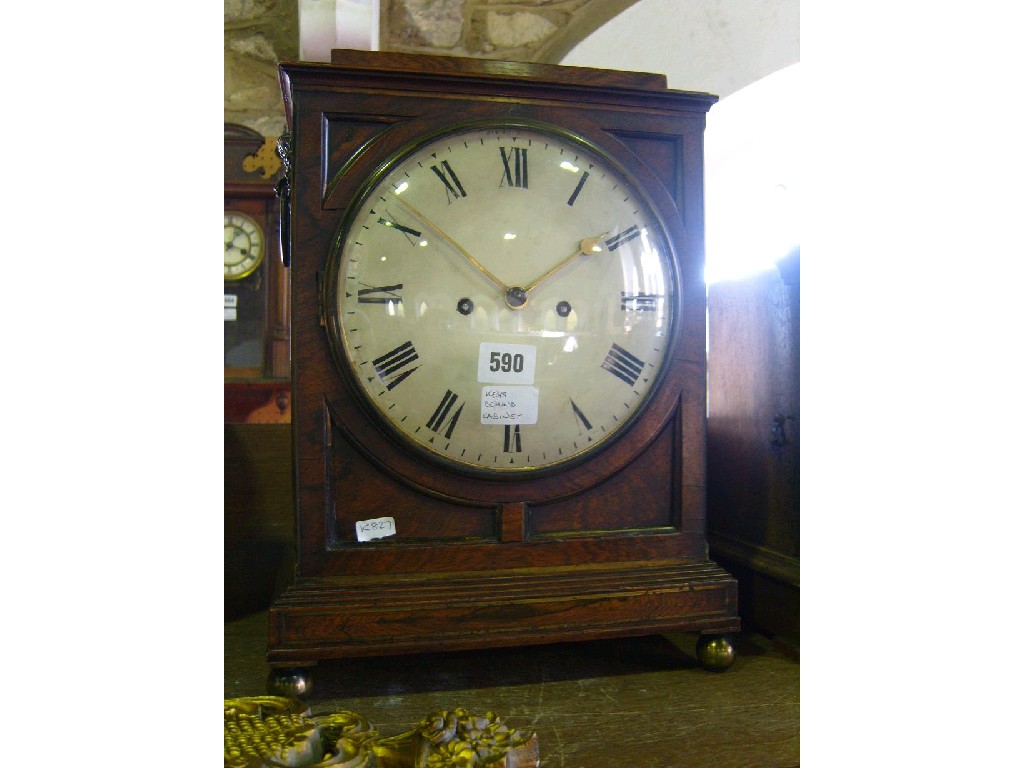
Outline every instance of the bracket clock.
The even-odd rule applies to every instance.
[[[298,548],[295,579],[271,606],[268,657],[273,691],[302,693],[321,659],[491,647],[682,631],[699,632],[698,655],[708,668],[725,669],[733,659],[727,634],[739,630],[736,580],[708,559],[705,529],[705,287],[703,279],[703,129],[714,95],[668,90],[663,75],[420,55],[335,50],[330,64],[283,63],[281,77],[289,123],[287,232],[292,286],[292,412]]]

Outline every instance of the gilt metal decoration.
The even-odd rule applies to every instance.
[[[263,179],[268,179],[275,175],[282,165],[282,160],[278,152],[279,141],[273,137],[265,137],[263,145],[256,152],[245,157],[242,162],[243,171],[250,173],[260,172]]]
[[[476,715],[463,708],[435,711],[423,719],[413,730],[391,737],[382,737],[366,718],[354,712],[346,711],[317,716],[297,700],[273,696],[224,699],[225,768],[538,768],[539,750],[536,733],[526,735],[506,725],[492,712]]]

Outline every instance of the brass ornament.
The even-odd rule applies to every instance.
[[[246,156],[242,163],[243,170],[248,173],[261,172],[262,179],[268,179],[275,175],[281,166],[282,162],[277,150],[278,146],[278,139],[274,137],[265,137],[264,143],[256,153]]]
[[[396,736],[383,738],[365,717],[348,710],[314,717],[309,709],[295,699],[273,696],[226,699],[224,703],[225,768],[436,768],[538,768],[539,750],[536,733],[526,735],[506,725],[492,712],[476,716],[463,708],[435,711],[423,719],[414,729]]]

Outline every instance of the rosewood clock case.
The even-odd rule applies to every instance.
[[[703,279],[703,129],[714,95],[669,90],[661,75],[456,58],[338,50],[329,64],[283,63],[281,76],[291,137],[289,219],[292,323],[292,412],[298,560],[294,579],[270,608],[268,662],[278,671],[343,657],[503,646],[693,630],[712,638],[739,630],[736,581],[708,558],[705,525],[705,287]],[[325,272],[345,214],[364,182],[401,146],[467,120],[525,121],[553,126],[603,148],[640,180],[673,239],[679,279],[678,320],[662,384],[622,435],[600,451],[559,471],[501,477],[461,471],[418,454],[393,435],[336,367],[326,329]],[[358,523],[391,518],[396,534],[360,541]]]

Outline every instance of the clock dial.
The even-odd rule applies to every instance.
[[[441,134],[397,154],[355,200],[338,237],[328,278],[329,329],[336,360],[400,439],[454,466],[491,472],[522,473],[558,466],[606,446],[642,409],[657,384],[671,345],[678,294],[669,241],[651,207],[628,177],[608,156],[570,135],[538,125],[484,125]]]
[[[262,230],[255,220],[248,216],[239,212],[227,211],[224,215],[224,280],[239,280],[251,274],[260,264],[264,256],[265,242]]]

